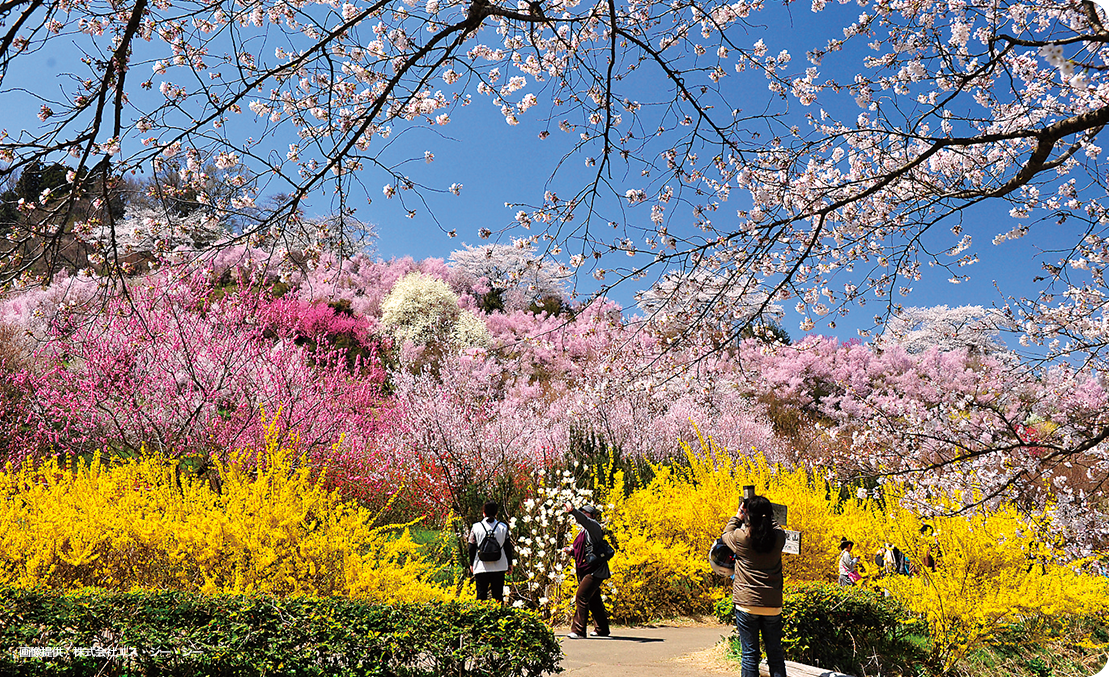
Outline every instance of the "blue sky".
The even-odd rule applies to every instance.
[[[540,105],[521,116],[519,126],[509,126],[487,98],[476,94],[472,105],[451,110],[452,124],[428,130],[413,129],[391,141],[391,153],[397,157],[421,157],[425,149],[435,153],[431,165],[417,159],[403,168],[415,181],[442,192],[425,194],[431,212],[420,206],[414,219],[407,219],[398,199],[386,200],[381,191],[387,177],[368,171],[362,179],[367,191],[351,200],[360,219],[375,224],[379,235],[375,250],[380,257],[445,257],[464,244],[481,244],[476,231],[484,226],[496,232],[511,223],[517,208],[506,208],[505,202],[539,202],[554,167],[571,148],[575,136],[557,131],[557,118],[549,125],[542,120],[546,96],[539,91]],[[945,271],[925,269],[925,279],[913,285],[912,296],[897,300],[907,306],[979,304],[985,306],[1004,304],[1004,294],[1030,294],[1041,266],[1033,242],[1057,242],[1074,235],[1070,226],[1034,225],[1032,233],[1023,240],[992,246],[993,236],[1014,226],[1006,205],[986,205],[964,213],[963,225],[975,237],[970,252],[979,254],[981,262],[963,271],[971,276],[969,283],[951,284]],[[763,37],[772,53],[789,47],[798,71],[807,66],[803,50],[821,45],[862,11],[855,3],[833,6],[816,16],[798,2],[788,9],[775,4],[762,14],[762,20],[773,23],[736,38],[748,46]],[[81,69],[75,48],[65,47],[26,56],[20,70],[11,74],[0,108],[8,132],[39,126],[36,103],[11,87],[58,89],[62,72]],[[729,98],[759,107],[768,95],[763,77],[732,74],[721,82]],[[818,322],[816,331],[847,339],[856,336],[856,330],[873,326],[873,302],[866,308],[857,308],[846,318],[836,318],[836,330]],[[589,177],[584,156],[573,155],[555,186],[561,191]],[[820,70],[841,76],[860,62],[860,52],[850,49],[827,59]],[[958,239],[949,233],[948,227],[937,227],[927,241],[937,250],[951,246]],[[784,326],[797,339],[800,318],[787,301]],[[625,307],[632,307],[636,286],[624,286],[611,295]],[[717,219],[723,222],[744,204],[743,197],[736,193]],[[631,219],[648,222],[649,206],[625,210]],[[252,133],[246,116],[230,125],[230,133]],[[648,78],[635,85],[649,98],[651,86],[666,86],[660,80]],[[330,201],[322,196],[307,208],[323,213],[329,211]],[[586,273],[578,289],[588,295],[597,285]],[[279,134],[273,137],[272,146],[281,150],[291,137]],[[461,196],[447,194],[446,187],[455,182],[463,184]],[[551,136],[543,142],[537,136],[544,129],[551,129]],[[500,237],[503,243],[523,230]],[[452,229],[458,233],[453,239],[446,234]]]

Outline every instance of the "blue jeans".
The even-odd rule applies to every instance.
[[[760,632],[765,646],[768,666],[771,677],[786,677],[782,645],[783,623],[781,615],[767,616],[751,614],[736,609],[736,625],[742,648],[741,677],[759,677],[760,646],[759,641]]]

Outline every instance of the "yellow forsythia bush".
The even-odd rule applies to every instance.
[[[1052,552],[1042,544],[1037,531],[1050,527],[1050,523],[1031,525],[1027,517],[1011,505],[1003,505],[995,510],[973,514],[928,519],[935,529],[934,539],[916,534],[919,553],[932,540],[932,551],[939,553],[935,572],[924,569],[915,577],[891,576],[874,583],[887,589],[908,608],[927,619],[937,662],[949,667],[1011,624],[1023,621],[1029,639],[1036,642],[1036,628],[1047,630],[1046,625],[1035,621],[1067,615],[1109,615],[1109,579],[1099,576],[1085,575],[1055,562]]]
[[[613,575],[609,585],[614,617],[631,621],[691,613],[709,613],[715,600],[728,593],[730,582],[712,573],[707,560],[708,549],[738,508],[743,485],[754,485],[758,493],[788,507],[788,528],[803,532],[800,555],[786,555],[783,564],[786,577],[792,580],[835,580],[839,538],[861,530],[860,519],[868,513],[866,507],[849,502],[837,510],[830,486],[802,469],[790,471],[768,464],[763,455],[755,451],[749,456],[737,456],[723,451],[702,438],[699,450],[682,443],[685,464],[654,466],[655,476],[648,485],[625,496],[625,476],[617,471],[611,484],[597,489],[611,507],[605,521],[621,548],[611,566]]]
[[[89,586],[125,591],[137,588],[191,590],[212,593],[342,596],[392,602],[445,600],[454,592],[432,582],[435,566],[422,559],[403,525],[373,526],[376,516],[328,491],[306,466],[297,464],[297,454],[270,431],[266,447],[252,463],[240,463],[246,455],[218,465],[222,488],[218,495],[206,483],[182,476],[178,487],[174,463],[151,457],[107,468],[95,462],[72,473],[51,462],[0,474],[0,584],[69,590]]]
[[[760,453],[738,458],[702,439],[699,450],[683,446],[686,464],[654,467],[656,475],[648,485],[625,494],[625,476],[615,472],[613,481],[596,489],[609,508],[605,521],[621,547],[611,566],[613,574],[607,592],[614,619],[639,620],[708,611],[713,601],[730,593],[730,580],[713,574],[707,564],[707,551],[739,504],[742,485],[754,485],[758,493],[789,507],[787,528],[802,532],[800,554],[782,556],[786,581],[836,581],[840,538],[845,536],[856,543],[854,553],[868,566],[871,580],[864,584],[885,588],[908,608],[928,619],[937,659],[948,665],[1010,624],[1064,613],[1109,614],[1109,579],[1082,575],[1056,563],[1046,544],[1051,522],[1045,517],[1035,524],[1012,505],[974,513],[923,519],[903,500],[901,487],[895,483],[882,484],[881,498],[853,490],[844,501],[838,486],[805,469],[787,470],[768,464]],[[915,577],[891,576],[878,579],[872,562],[875,551],[887,541],[897,545],[920,569],[924,551],[938,552],[936,573],[925,570]],[[920,534],[924,523],[933,527],[934,533]]]

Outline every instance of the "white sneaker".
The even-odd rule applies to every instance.
[[[600,634],[595,631],[591,631],[589,634],[590,637],[595,638],[603,639],[607,639],[611,638],[611,634]]]
[[[582,636],[574,632],[570,632],[566,637],[569,639],[579,639],[583,638]]]

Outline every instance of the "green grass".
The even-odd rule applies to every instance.
[[[953,677],[1089,677],[1099,671],[1109,659],[1109,619],[1092,617],[1067,617],[1041,620],[1035,623],[1015,623],[989,643],[970,652],[952,671]]]
[[[412,540],[418,545],[425,547],[429,545],[435,545],[437,546],[442,537],[442,530],[430,529],[421,525],[415,525],[409,528],[409,533]]]
[[[423,558],[435,562],[437,566],[437,572],[432,579],[436,583],[444,585],[450,585],[465,577],[466,571],[462,563],[458,537],[448,529],[432,529],[419,525],[413,525],[409,530],[410,538],[416,543]]]

